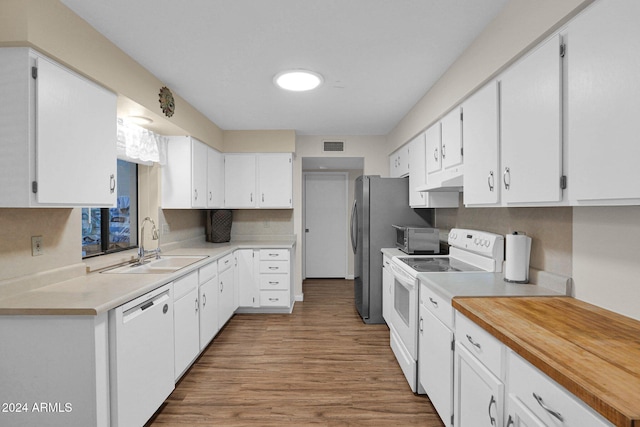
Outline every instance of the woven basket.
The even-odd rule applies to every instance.
[[[232,210],[220,209],[222,210],[208,210],[207,215],[206,240],[209,242],[218,243],[229,242],[230,240],[232,224]]]

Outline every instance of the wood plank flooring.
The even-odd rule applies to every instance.
[[[443,427],[427,396],[413,395],[389,347],[389,331],[386,325],[365,325],[358,316],[353,302],[353,282],[344,280],[308,280],[303,283],[304,302],[296,302],[293,315],[236,314],[195,363],[148,425],[157,427],[176,426],[412,426]]]

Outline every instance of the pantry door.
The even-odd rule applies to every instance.
[[[304,196],[305,210],[304,227],[305,278],[347,278],[347,190],[348,174],[336,172],[335,173],[328,172],[324,173],[304,173]]]

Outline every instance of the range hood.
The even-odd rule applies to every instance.
[[[463,192],[463,181],[464,177],[463,172],[463,165],[459,165],[459,166],[446,169],[438,173],[428,175],[426,184],[421,186],[416,187],[416,191],[423,192]]]

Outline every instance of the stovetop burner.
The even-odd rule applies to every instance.
[[[399,260],[408,265],[409,267],[417,272],[449,272],[472,271],[481,271],[483,270],[458,260],[447,257],[413,257],[409,258],[399,257]]]

